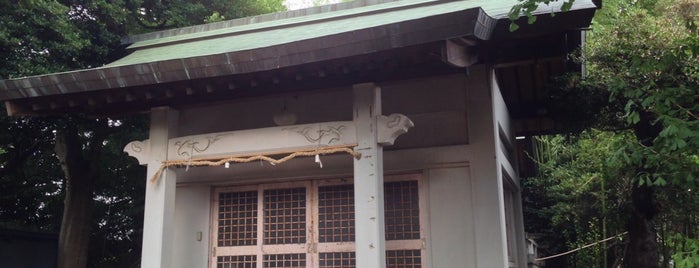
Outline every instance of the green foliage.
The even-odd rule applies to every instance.
[[[223,21],[225,20],[225,17],[218,12],[219,11],[214,11],[212,15],[207,17],[206,17],[204,21],[207,23],[211,23]]]
[[[556,2],[562,2],[561,7],[561,11],[567,11],[571,9],[573,4],[575,0],[517,0],[520,2],[513,6],[510,11],[508,15],[510,20],[509,31],[515,31],[520,28],[516,22],[519,18],[523,16],[527,17],[527,23],[531,24],[535,23],[537,18],[534,14],[538,7],[542,5],[549,5]],[[555,13],[551,13],[552,17]]]
[[[566,133],[570,132],[577,133],[592,127],[600,129],[613,130],[618,129],[618,127],[612,127],[619,125],[621,121],[618,116],[619,111],[623,108],[623,103],[616,101],[610,102],[609,96],[609,92],[603,88],[597,87],[589,87],[579,73],[569,73],[562,76],[555,78],[546,85],[546,91],[549,97],[546,103],[546,110],[549,111],[550,116],[556,123],[558,133]]]
[[[537,150],[531,157],[537,161],[539,168],[539,176],[522,180],[525,223],[526,232],[539,234],[540,253],[550,255],[576,248],[624,232],[628,221],[627,212],[630,203],[629,196],[637,177],[625,163],[614,159],[628,154],[619,154],[618,147],[636,139],[631,131],[618,132],[591,130],[575,135],[537,137]],[[694,194],[695,188],[688,189],[681,185],[673,185],[669,184],[662,186],[663,191],[657,193],[658,204],[663,209],[658,216],[657,224],[659,240],[663,242],[660,249],[667,260],[673,259],[676,264],[689,264],[683,267],[695,267],[691,262],[696,255],[692,248],[699,239],[699,196]],[[609,258],[608,267],[615,267],[613,263],[619,263],[623,257],[626,241],[615,240],[598,246],[588,248],[566,257],[565,264],[576,267],[602,267],[605,246],[610,249],[607,253]],[[553,259],[546,262],[562,261]]]
[[[636,129],[638,134],[653,128],[660,129],[656,135],[639,136],[639,141],[632,140],[620,146],[616,159],[626,164],[654,171],[648,174],[640,174],[638,183],[662,186],[667,183],[684,184],[688,187],[694,187],[695,179],[699,174],[699,166],[692,159],[699,154],[699,74],[699,40],[696,29],[688,28],[688,23],[679,16],[677,6],[667,6],[663,8],[649,5],[644,8],[633,6],[624,7],[625,12],[616,16],[616,24],[605,27],[601,27],[591,34],[586,57],[590,72],[590,86],[604,89],[610,92],[611,98],[624,103],[623,116],[627,127]],[[644,27],[629,27],[629,25],[641,25]]]
[[[45,133],[44,130],[52,126],[44,122],[27,120],[17,120],[2,116],[0,120],[0,128],[4,129],[0,134],[4,150],[0,157],[0,184],[4,185],[0,189],[0,228],[8,228],[31,231],[55,232],[60,225],[62,194],[60,187],[62,183],[62,174],[53,154],[53,135],[36,136],[37,133]]]
[[[79,30],[74,27],[67,16],[69,8],[55,1],[49,0],[36,0],[32,1],[24,0],[19,2],[7,1],[0,1],[0,58],[4,61],[0,68],[0,78],[9,78],[18,76],[50,72],[62,71],[72,68],[78,68],[82,66],[72,58],[76,52],[90,44]]]
[[[672,256],[675,263],[675,268],[693,268],[699,266],[699,239],[696,239],[687,237],[681,233],[677,233],[670,237],[669,242],[669,246],[678,249]]]
[[[166,1],[152,0],[31,0],[11,1],[3,0],[0,4],[0,59],[4,60],[0,68],[0,79],[11,78],[101,66],[122,56],[124,52],[119,40],[129,34],[133,34],[218,21],[285,10],[281,0],[246,0],[242,1],[220,0],[197,1],[183,0]]]
[[[536,142],[537,151],[533,156],[539,167],[538,177],[523,179],[523,196],[526,231],[540,234],[541,238],[537,240],[542,254],[551,255],[586,245],[623,232],[624,224],[619,212],[626,202],[624,197],[631,191],[627,179],[620,179],[618,170],[613,161],[603,161],[613,157],[615,144],[633,135],[627,132],[610,132],[591,130],[575,135],[537,137]],[[600,267],[604,262],[605,246],[614,245],[610,242],[586,249],[567,257],[567,264],[578,267]]]
[[[254,15],[277,12],[285,9],[281,0],[250,0],[242,1],[220,0],[201,0],[197,1],[185,0],[173,0],[169,1],[151,0],[126,0],[126,5],[131,11],[131,17],[146,31],[189,26],[206,22],[214,22]]]
[[[573,136],[579,139],[568,140],[562,137],[541,139],[544,149],[555,157],[539,158],[541,174],[536,180],[550,181],[545,185],[525,184],[525,190],[535,193],[538,199],[550,199],[554,201],[541,202],[528,209],[533,214],[547,213],[553,219],[545,230],[553,236],[550,239],[565,240],[570,248],[588,242],[590,237],[608,236],[622,232],[638,219],[626,215],[644,215],[658,232],[658,250],[665,268],[673,258],[678,267],[695,267],[699,199],[694,193],[699,178],[699,39],[696,25],[699,17],[699,0],[630,0],[607,1],[594,20],[594,31],[588,32],[587,44],[580,55],[582,62],[589,68],[585,81],[570,75],[553,86],[559,89],[552,92],[559,109],[565,109],[565,106],[598,113],[584,117],[594,118],[599,129],[616,130],[615,132],[585,132]],[[590,261],[596,258],[595,252],[576,253],[571,262],[583,267],[599,266]],[[644,197],[651,202],[644,203],[631,197],[636,190],[649,187],[656,193]],[[604,182],[605,189],[584,187],[579,183],[587,178]],[[606,107],[597,107],[599,97],[608,98]],[[595,164],[577,165],[581,159],[587,159]],[[598,204],[595,199],[584,199],[585,194],[600,198]],[[532,191],[528,187],[543,187],[546,190]],[[601,211],[588,213],[591,206]],[[570,151],[569,157],[559,152]],[[573,117],[574,121],[588,123]],[[581,197],[584,205],[578,206]],[[587,101],[575,100],[584,97]]]
[[[98,120],[79,115],[34,118],[26,117],[8,117],[3,112],[0,117],[0,185],[0,228],[7,228],[56,233],[60,229],[64,194],[64,177],[54,152],[54,130],[70,127],[80,129],[80,138],[87,148],[98,145],[100,154],[90,165],[99,165],[101,172],[95,177],[94,212],[89,259],[89,267],[140,267],[140,253],[144,198],[145,170],[121,151],[128,141],[145,139],[148,122],[142,115],[109,120]],[[221,0],[199,1],[179,0],[171,1],[149,0],[22,0],[16,1],[0,0],[0,59],[4,62],[0,67],[0,79],[12,78],[101,66],[122,56],[124,52],[120,39],[130,34],[217,21],[283,10],[282,0],[241,1]],[[108,133],[103,140],[92,140],[89,135],[96,132]]]

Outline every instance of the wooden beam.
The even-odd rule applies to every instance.
[[[348,147],[356,145],[358,141],[355,121],[336,121],[328,122],[274,127],[203,134],[169,138],[167,148],[167,160],[206,159],[254,154],[268,155],[272,153],[285,152],[304,151],[328,147]],[[413,122],[405,116],[400,114],[392,114],[388,116],[378,115],[373,119],[378,124],[373,130],[376,134],[376,142],[381,145],[392,145],[397,137],[405,133],[413,126]],[[155,152],[149,150],[151,140],[133,141],[126,145],[123,151],[138,159],[140,164],[145,165]]]
[[[494,68],[498,69],[499,68],[503,68],[519,66],[524,65],[536,65],[556,61],[565,62],[565,56],[554,56],[556,57],[535,58],[537,59],[524,60],[498,63],[494,65]]]
[[[7,113],[10,116],[23,115],[32,114],[33,109],[12,101],[5,101],[5,105]]]
[[[356,267],[369,268],[386,268],[385,247],[385,237],[383,179],[383,147],[378,143],[377,122],[376,117],[381,115],[381,98],[380,89],[372,83],[354,85],[354,104],[353,115],[356,128],[358,146],[354,149],[362,154],[361,159],[354,159],[354,187],[356,254]]]
[[[468,45],[469,43],[459,40],[445,40],[442,50],[442,60],[446,63],[451,65],[455,67],[462,67],[460,68],[468,67],[478,62],[479,58],[476,52],[475,46]]]

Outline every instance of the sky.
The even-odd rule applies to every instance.
[[[295,10],[314,6],[315,5],[322,5],[336,3],[340,2],[340,0],[285,0],[284,3],[288,10]]]

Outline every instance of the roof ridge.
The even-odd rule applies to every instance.
[[[207,31],[195,32],[141,41],[132,44],[127,48],[130,50],[136,50],[180,43],[197,41],[234,35],[238,35],[305,25],[361,16],[374,14],[382,12],[393,11],[420,7],[429,5],[442,4],[450,2],[458,2],[464,0],[421,0],[399,1],[390,0],[392,1],[386,1],[387,5],[375,8],[364,6],[343,10],[336,10],[334,14],[329,13],[324,13],[310,14],[306,17],[293,17],[287,18],[241,25],[237,26],[231,26],[227,28],[213,29]]]
[[[405,1],[403,0],[355,0],[353,1],[337,3],[294,10],[291,10],[233,19],[224,21],[197,25],[133,35],[127,36],[121,40],[122,44],[132,44],[138,42],[162,38],[221,29],[258,23],[306,16],[344,10],[348,10],[356,8],[392,2]]]

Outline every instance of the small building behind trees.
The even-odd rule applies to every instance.
[[[150,139],[128,143],[124,150],[148,168],[147,178],[132,178],[147,183],[142,260],[142,267],[528,267],[520,198],[518,136],[552,131],[557,127],[540,103],[545,97],[543,86],[551,77],[580,67],[568,61],[567,54],[581,45],[581,29],[588,26],[596,8],[592,1],[576,1],[569,11],[561,12],[559,7],[540,7],[536,25],[520,22],[518,31],[510,32],[508,14],[515,1],[362,0],[151,33],[128,38],[130,55],[99,68],[0,81],[0,95],[11,115],[78,113],[107,117],[114,114],[150,113]]]

